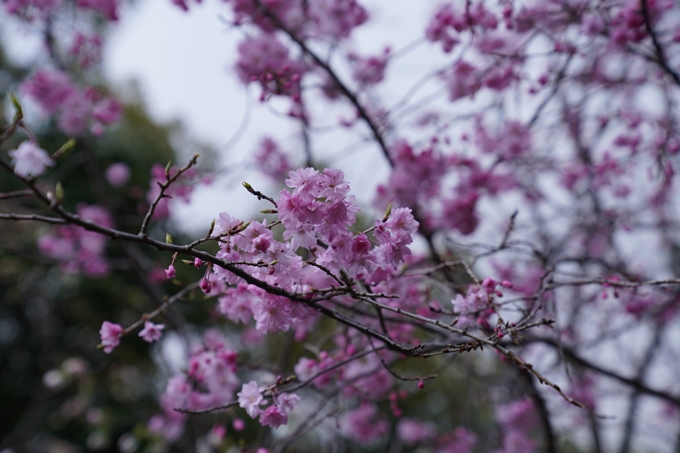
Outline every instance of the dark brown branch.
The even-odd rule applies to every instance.
[[[32,197],[33,195],[32,191],[28,190],[19,190],[15,191],[3,193],[0,193],[0,200],[4,199],[8,199],[20,197]]]
[[[311,58],[320,67],[325,71],[332,80],[336,87],[355,107],[359,116],[367,124],[388,162],[393,167],[394,165],[387,146],[383,137],[374,121],[370,117],[365,109],[359,101],[357,97],[340,79],[333,69],[315,53],[309,49],[305,42],[289,29],[286,26],[272,11],[262,4],[261,0],[253,0],[253,2],[263,13],[268,18],[274,23],[276,27],[282,31],[301,48],[301,50]]]
[[[155,211],[156,207],[162,198],[166,198],[165,193],[172,183],[173,183],[184,173],[197,164],[198,154],[195,154],[192,158],[185,166],[181,168],[174,174],[170,175],[170,168],[166,169],[166,181],[163,183],[159,183],[160,190],[156,198],[154,199],[149,208],[142,223],[139,234],[141,236],[146,236],[149,223]]]
[[[558,345],[556,341],[548,338],[533,338],[528,341],[537,341],[555,347],[559,347],[561,352],[568,360],[577,365],[618,381],[633,388],[641,393],[660,398],[673,404],[680,407],[680,396],[676,396],[660,390],[653,389],[636,379],[628,378],[610,370],[604,368],[578,356],[573,350],[562,345]]]
[[[654,30],[653,29],[649,12],[649,8],[647,0],[641,0],[641,7],[646,29],[651,38],[657,58],[657,62],[665,72],[669,74],[676,84],[680,86],[680,75],[670,67],[666,58],[662,47]]]
[[[0,220],[30,221],[37,221],[45,223],[62,225],[69,223],[61,218],[57,218],[38,215],[33,214],[25,215],[9,213],[10,214],[0,214]]]

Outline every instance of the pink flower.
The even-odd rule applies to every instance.
[[[497,406],[495,413],[496,418],[501,425],[507,430],[523,431],[527,431],[533,428],[538,422],[538,420],[534,406],[533,399],[526,397],[498,407]]]
[[[87,69],[93,63],[100,61],[101,59],[102,38],[98,35],[88,36],[78,32],[74,38],[69,51],[78,61],[83,69]]]
[[[251,381],[248,383],[243,385],[241,392],[237,394],[239,405],[240,407],[244,408],[250,417],[255,418],[262,413],[262,412],[259,406],[265,401],[262,395],[262,391],[264,391],[264,387],[259,387],[256,381]]]
[[[29,15],[29,11],[34,8],[45,14],[51,13],[58,9],[62,5],[62,0],[5,0],[5,10],[10,14]]]
[[[279,148],[277,143],[269,137],[265,137],[260,143],[254,157],[259,170],[269,176],[277,180],[283,179],[288,172],[292,170],[286,154]]]
[[[375,85],[383,80],[390,52],[390,48],[386,48],[383,53],[383,55],[370,57],[361,57],[350,54],[350,58],[353,62],[353,69],[352,76],[360,85],[364,86]]]
[[[463,427],[459,427],[451,434],[446,434],[444,438],[446,445],[439,453],[471,453],[477,440],[475,434],[467,430]]]
[[[344,38],[349,36],[352,30],[368,20],[368,12],[355,0],[316,0],[309,3],[309,15],[313,22],[314,35],[321,37]]]
[[[366,235],[362,233],[354,237],[351,244],[351,250],[353,254],[358,255],[362,255],[368,253],[370,249],[371,245]]]
[[[104,347],[104,352],[108,354],[112,352],[114,348],[119,345],[120,340],[123,330],[122,326],[106,321],[104,321],[100,330],[101,343]]]
[[[165,273],[167,278],[170,279],[174,278],[176,275],[176,270],[174,266],[174,265],[171,264],[166,270],[165,268]]]
[[[297,406],[299,402],[300,398],[297,394],[291,394],[283,393],[278,396],[277,401],[279,406],[283,412],[288,413],[294,410]]]
[[[245,428],[245,423],[242,419],[238,418],[235,418],[233,422],[233,427],[235,431],[239,432],[244,430]]]
[[[69,96],[64,102],[60,110],[61,115],[59,119],[59,128],[67,134],[72,135],[79,135],[85,132],[88,120],[89,120],[92,106],[86,95],[80,91],[76,91]]]
[[[480,79],[477,67],[463,60],[459,60],[453,67],[451,71],[447,76],[449,92],[449,100],[454,101],[460,98],[474,95],[481,87]]]
[[[130,169],[127,164],[118,162],[111,165],[107,168],[106,172],[106,176],[107,180],[111,186],[115,187],[119,187],[125,184],[129,181],[130,177]]]
[[[247,84],[253,81],[259,82],[262,87],[261,101],[271,95],[278,95],[299,96],[300,80],[305,68],[298,62],[289,58],[289,49],[279,41],[274,34],[265,34],[260,36],[250,37],[240,43],[238,47],[239,58],[236,65],[236,72],[243,83]]]
[[[431,439],[436,435],[437,431],[436,425],[431,422],[426,422],[404,418],[399,421],[397,427],[397,435],[405,444],[419,444],[427,441]]]
[[[287,414],[283,411],[276,405],[272,405],[265,410],[260,416],[260,423],[264,426],[269,426],[275,429],[288,422],[288,418]]]
[[[452,301],[454,311],[462,315],[466,315],[486,308],[488,304],[488,296],[486,292],[477,286],[472,286],[468,289],[466,297],[464,297],[458,293]]]
[[[364,444],[370,444],[388,431],[388,425],[386,421],[378,418],[378,409],[376,405],[369,403],[362,403],[360,407],[345,413],[341,420],[342,431],[346,436],[354,439]]]
[[[95,10],[102,14],[107,20],[116,21],[118,18],[117,14],[118,0],[77,0],[76,3],[77,6],[83,8],[90,8]]]
[[[55,112],[61,108],[64,101],[72,95],[76,90],[67,74],[60,71],[49,71],[43,70],[37,72],[31,77],[24,81],[21,88],[27,94],[39,103],[42,108],[46,113],[51,114]]]
[[[146,321],[143,330],[140,331],[139,336],[149,343],[152,343],[160,339],[162,335],[162,330],[166,327],[162,324],[154,324],[150,321]]]
[[[54,161],[48,156],[47,152],[43,150],[36,144],[30,141],[25,141],[19,145],[18,149],[8,152],[13,161],[15,174],[23,178],[36,177],[41,175],[45,172],[47,168],[54,165]]]

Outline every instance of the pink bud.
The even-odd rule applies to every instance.
[[[209,294],[211,291],[211,282],[206,278],[204,278],[201,282],[200,286],[204,293]]]

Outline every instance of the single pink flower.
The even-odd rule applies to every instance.
[[[124,163],[119,162],[111,165],[107,168],[106,172],[106,176],[107,180],[111,186],[115,187],[119,187],[125,185],[129,181],[130,177],[130,169],[128,165]]]
[[[18,149],[8,152],[14,163],[14,170],[15,174],[23,178],[36,177],[44,174],[47,168],[54,165],[54,161],[50,158],[48,154],[36,144],[30,141],[25,141],[19,145]]]
[[[149,343],[152,343],[160,339],[162,335],[162,330],[166,327],[162,324],[154,324],[149,321],[145,321],[144,328],[140,331],[139,336]]]
[[[112,352],[114,348],[119,345],[120,340],[123,330],[122,326],[106,321],[104,321],[100,330],[101,343],[104,347],[104,352],[108,354]]]

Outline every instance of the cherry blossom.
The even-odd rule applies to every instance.
[[[120,342],[120,338],[123,331],[122,326],[106,321],[104,321],[100,330],[101,344],[103,345],[105,353],[109,354],[118,346]]]
[[[162,335],[162,330],[166,327],[161,324],[155,324],[149,321],[146,321],[143,329],[139,332],[139,336],[149,343],[152,343],[159,340]]]
[[[9,154],[14,163],[14,170],[17,175],[24,178],[36,177],[43,175],[48,167],[54,166],[54,162],[49,156],[46,151],[42,149],[36,144],[30,141],[26,141],[21,143],[17,149],[9,152]]]

